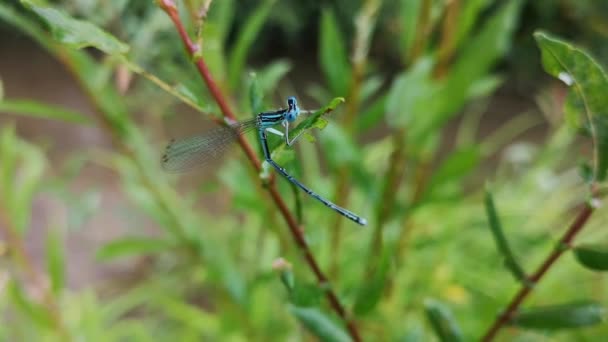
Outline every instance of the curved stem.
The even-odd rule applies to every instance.
[[[354,341],[362,341],[354,321],[350,320],[344,307],[333,290],[330,286],[327,278],[320,268],[307,243],[303,233],[296,219],[289,210],[287,205],[279,193],[273,181],[268,183],[267,189],[273,201],[279,210],[286,222],[293,238],[297,245],[302,251],[304,258],[314,274],[320,286],[325,289],[325,294],[332,308],[345,323],[347,330]],[[217,103],[224,116],[229,119],[235,120],[236,118],[222,92],[212,76],[203,58],[200,56],[195,60],[195,64],[213,97]],[[197,56],[199,47],[192,42],[187,33],[178,13],[175,3],[171,0],[159,0],[159,5],[161,9],[167,13],[173,22],[188,52],[191,57]],[[241,147],[256,170],[260,172],[261,168],[260,161],[250,144],[241,136],[238,141]]]
[[[554,249],[547,257],[543,263],[539,267],[529,278],[512,299],[506,310],[500,315],[496,319],[487,331],[481,340],[485,342],[492,341],[502,327],[508,323],[513,317],[526,297],[527,297],[535,286],[557,260],[569,247],[574,238],[582,229],[595,209],[592,200],[586,203]]]

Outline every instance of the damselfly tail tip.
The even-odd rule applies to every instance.
[[[366,226],[367,224],[367,220],[364,218],[359,218],[358,222],[356,222],[363,226]]]

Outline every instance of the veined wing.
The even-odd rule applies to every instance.
[[[240,135],[257,127],[257,118],[237,123],[228,126],[219,126],[200,134],[180,139],[174,139],[169,142],[160,162],[165,171],[173,173],[183,172],[191,170],[203,165],[224,154],[226,150]]]

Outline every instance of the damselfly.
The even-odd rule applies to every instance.
[[[257,130],[265,160],[278,172],[289,181],[320,202],[349,219],[361,225],[366,225],[367,220],[350,211],[340,207],[316,193],[298,181],[272,159],[267,140],[267,131],[284,137],[286,145],[291,146],[303,131],[299,132],[293,139],[289,139],[289,125],[297,119],[301,112],[298,106],[296,98],[292,96],[287,99],[288,107],[280,110],[260,113],[254,119],[233,123],[226,126],[221,126],[201,134],[178,140],[172,140],[168,145],[162,159],[162,167],[169,172],[181,172],[190,170],[222,154],[230,143],[236,140],[240,135],[252,130]],[[280,132],[272,127],[281,124],[284,128],[284,132]]]

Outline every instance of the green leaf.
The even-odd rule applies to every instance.
[[[504,78],[500,76],[496,75],[489,75],[477,80],[471,84],[467,97],[471,99],[482,98],[486,97],[493,93],[497,88],[503,84]]]
[[[97,251],[96,256],[98,260],[106,261],[118,258],[124,257],[145,255],[159,253],[170,249],[174,246],[170,241],[146,237],[127,237],[112,241],[105,245]]]
[[[289,298],[291,303],[297,307],[311,307],[319,305],[324,295],[324,291],[319,286],[315,284],[305,283],[301,283],[296,281],[294,285],[291,289]]]
[[[573,251],[578,262],[585,267],[597,271],[608,271],[608,244],[592,243],[585,244],[580,244],[574,247]]]
[[[490,186],[486,186],[485,193],[484,202],[486,213],[491,231],[492,233],[498,249],[504,258],[505,264],[514,277],[518,280],[523,282],[527,278],[523,270],[517,261],[512,251],[504,234],[501,222],[495,206],[493,196],[489,187]]]
[[[408,126],[417,115],[430,115],[429,110],[429,105],[437,101],[435,94],[437,90],[437,86],[432,79],[433,61],[429,58],[422,58],[416,64],[406,71],[397,76],[391,85],[386,102],[386,113],[387,123],[392,127],[403,127]]]
[[[584,162],[579,165],[579,174],[584,182],[585,182],[590,185],[593,183],[593,179],[594,177],[592,168],[588,163]]]
[[[538,329],[547,330],[577,328],[594,325],[601,323],[605,320],[606,309],[598,303],[590,301],[579,302],[557,305],[533,308],[519,311],[508,324],[531,329]]]
[[[63,12],[49,7],[38,6],[29,1],[23,1],[24,4],[44,20],[50,28],[55,39],[61,43],[77,49],[88,47],[94,47],[108,54],[124,54],[129,50],[129,46],[100,28],[86,21],[75,19]]]
[[[566,42],[542,32],[536,32],[534,36],[541,50],[543,66],[548,73],[572,86],[572,91],[569,97],[570,107],[579,107],[586,117],[583,121],[587,124],[594,143],[594,174],[597,181],[605,180],[608,167],[608,96],[608,79],[604,70],[593,58],[584,51]]]
[[[420,15],[420,8],[421,0],[401,0],[401,12],[402,26],[403,28],[400,37],[401,37],[400,44],[402,56],[409,56],[412,45],[416,36],[417,29],[418,19]]]
[[[456,36],[457,46],[468,37],[475,24],[479,20],[480,15],[487,6],[491,4],[492,1],[486,0],[469,0],[462,3],[463,8],[460,11],[458,18],[457,25],[457,32]]]
[[[59,120],[72,123],[89,125],[93,122],[86,115],[60,107],[42,103],[31,100],[25,100],[5,99],[0,101],[0,111],[3,112],[15,114],[22,114],[42,118]]]
[[[264,94],[260,86],[257,75],[252,74],[250,82],[249,91],[249,99],[251,112],[255,115],[263,111],[263,102]]]
[[[437,84],[436,92],[429,94],[424,94],[426,100],[424,104],[419,106],[423,111],[409,113],[414,119],[408,129],[408,141],[418,143],[430,136],[430,132],[435,131],[451,118],[458,113],[467,102],[470,96],[476,96],[480,81],[487,77],[487,73],[503,54],[507,53],[522,5],[522,0],[514,0],[506,2],[486,20],[478,33],[474,35],[463,46],[446,79]]]
[[[40,327],[45,328],[53,328],[53,320],[50,312],[43,306],[27,298],[19,284],[13,281],[11,281],[8,286],[7,291],[11,300],[17,309],[27,316],[29,319]]]
[[[435,300],[427,299],[425,302],[425,310],[427,318],[440,341],[447,342],[455,342],[463,340],[462,332],[451,312],[447,306]]]
[[[259,199],[256,187],[257,186],[248,175],[248,171],[242,162],[232,159],[224,163],[218,175],[218,176],[222,183],[230,190],[233,195],[232,202],[232,206],[237,209],[251,210],[255,211],[261,209],[264,205]]]
[[[370,313],[377,305],[382,297],[382,296],[388,276],[388,272],[391,258],[394,254],[393,248],[386,248],[375,269],[372,274],[366,277],[366,281],[363,282],[355,300],[354,309],[354,313],[359,316]]]
[[[343,329],[337,325],[321,311],[317,308],[306,308],[290,305],[289,310],[310,332],[322,341],[327,342],[341,342],[352,341]]]
[[[152,305],[158,308],[167,317],[180,323],[180,327],[191,328],[205,336],[212,336],[217,335],[220,331],[220,316],[207,312],[200,307],[183,301],[183,299],[178,297],[174,299],[169,293],[167,296],[159,297],[161,296],[155,297],[154,303]]]
[[[237,7],[234,4],[234,0],[224,0],[214,3],[210,8],[207,20],[202,27],[208,26],[210,23],[215,27],[215,31],[217,31],[217,37],[220,44],[217,46],[221,48],[226,41],[231,27],[233,23],[234,14]],[[205,41],[205,48],[202,50],[206,50],[207,46],[207,36],[203,34]]]
[[[250,49],[268,17],[275,0],[264,0],[246,21],[236,40],[235,46],[232,50],[228,59],[229,61],[228,71],[229,75],[229,83],[232,89],[236,89],[240,82],[243,70],[245,65],[245,61]]]
[[[1,197],[7,206],[14,203],[13,197],[16,191],[14,191],[14,184],[13,182],[15,170],[17,166],[17,161],[18,141],[16,136],[14,124],[9,124],[2,128],[0,132],[0,191],[3,193]],[[10,207],[8,212],[13,212]]]
[[[44,171],[46,167],[46,162],[43,152],[34,145],[19,139],[15,134],[14,126],[8,124],[0,133],[0,189],[3,193],[3,203],[10,214],[10,221],[11,225],[18,233],[24,233],[29,226],[31,215],[31,205],[33,197],[38,189]]]
[[[362,113],[358,119],[356,123],[358,132],[364,132],[376,126],[382,119],[385,115],[385,111],[388,95],[384,94],[373,101]]]
[[[362,103],[367,101],[371,97],[379,91],[382,86],[384,82],[384,77],[377,75],[372,75],[363,81],[361,87],[360,100]]]
[[[257,74],[259,85],[262,90],[264,94],[272,93],[276,88],[280,80],[291,70],[292,66],[290,62],[286,60],[278,60],[269,64],[265,67],[257,72]]]
[[[320,139],[323,145],[323,149],[330,164],[334,167],[351,164],[357,161],[360,157],[359,149],[352,135],[351,135],[338,124],[327,125]]]
[[[65,279],[65,269],[64,244],[59,232],[55,229],[50,231],[47,233],[46,248],[46,255],[47,269],[51,282],[51,287],[54,294],[57,295],[63,290]]]
[[[332,94],[342,96],[346,96],[351,80],[351,69],[345,45],[345,40],[339,29],[334,13],[328,9],[324,9],[322,14],[320,26],[319,57],[321,67]]]
[[[470,146],[456,151],[449,155],[441,164],[433,174],[428,186],[426,196],[432,196],[434,192],[444,185],[451,183],[455,181],[457,182],[471,172],[479,163],[481,159],[481,152],[478,146]]]
[[[205,22],[202,28],[201,34],[203,38],[202,49],[200,52],[205,60],[205,61],[218,83],[225,84],[227,76],[227,64],[224,45],[226,40],[221,31],[223,25],[218,22]],[[225,1],[218,1],[210,8],[215,8],[217,4],[223,4]]]

